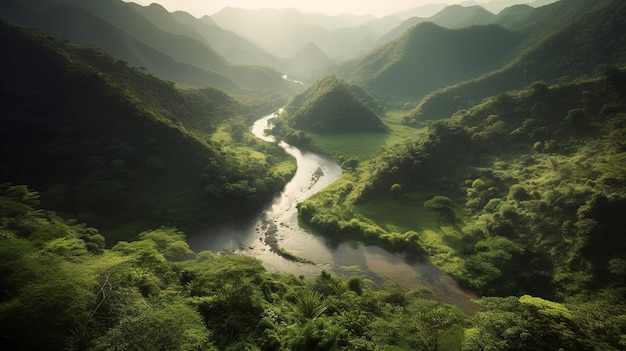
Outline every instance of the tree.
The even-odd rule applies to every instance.
[[[133,311],[121,319],[117,325],[109,330],[97,343],[95,350],[161,350],[165,351],[174,350],[203,350],[212,349],[209,342],[209,334],[203,322],[202,318],[195,309],[180,300],[153,305],[148,305]]]
[[[439,217],[438,224],[439,225],[442,218],[447,221],[452,223],[456,221],[456,216],[455,212],[453,208],[453,203],[451,199],[447,197],[439,195],[437,195],[432,198],[424,202],[424,207],[430,210],[435,211],[439,213]]]

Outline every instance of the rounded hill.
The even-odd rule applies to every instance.
[[[375,111],[374,99],[359,87],[350,85],[334,76],[328,76],[319,80],[302,93],[293,97],[285,108],[283,114],[289,126],[296,129],[322,133],[380,132],[384,130],[384,125]]]

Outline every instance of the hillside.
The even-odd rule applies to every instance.
[[[353,237],[385,243],[392,247],[428,254],[439,266],[482,294],[500,296],[529,294],[551,299],[605,288],[624,287],[623,266],[626,243],[623,235],[624,217],[617,214],[626,210],[626,177],[624,143],[626,132],[626,72],[614,69],[606,76],[549,87],[539,82],[526,90],[501,94],[431,125],[425,137],[413,139],[410,145],[392,150],[368,163],[350,177],[308,200],[299,207],[301,218],[327,235],[335,237]]]
[[[284,109],[282,117],[290,127],[300,130],[323,133],[347,133],[378,132],[383,130],[383,125],[376,113],[359,94],[365,93],[361,90],[357,90],[334,76],[329,76],[319,80],[305,91],[293,97]]]
[[[443,118],[462,108],[466,108],[488,96],[494,95],[504,91],[520,89],[536,81],[555,82],[562,78],[591,75],[602,65],[619,65],[626,62],[626,46],[617,39],[626,34],[626,23],[623,16],[626,12],[626,3],[612,0],[592,2],[576,0],[562,1],[536,9],[526,14],[527,20],[522,22],[528,32],[518,55],[501,69],[491,72],[477,79],[451,86],[432,94],[419,103],[411,115],[412,121]]]
[[[440,27],[431,23],[422,23],[407,31],[398,39],[358,59],[343,64],[336,70],[339,75],[367,88],[378,97],[391,101],[416,100],[437,89],[465,80],[478,77],[499,67],[509,60],[521,39],[519,35],[496,26],[486,26],[452,30]]]
[[[364,50],[370,49],[377,37],[381,26],[387,30],[400,23],[399,18],[392,22],[387,19],[376,20],[371,16],[339,15],[332,16],[321,14],[310,14],[301,12],[294,8],[278,9],[261,9],[253,10],[230,7],[226,7],[210,17],[220,26],[250,40],[263,49],[280,58],[291,58],[306,42],[312,42],[333,59],[344,59],[352,57]],[[371,26],[365,25],[372,21]]]
[[[232,32],[217,26],[208,16],[198,19],[185,12],[173,12],[172,16],[181,24],[192,28],[213,48],[231,63],[241,65],[259,65],[271,67],[278,70],[284,71],[284,66],[282,62],[273,55],[263,50],[248,40],[239,36]]]
[[[234,65],[228,62],[220,55],[196,32],[177,22],[172,14],[159,12],[155,14],[156,6],[144,7],[128,4],[119,0],[87,1],[65,0],[43,0],[34,2],[23,0],[9,0],[0,4],[0,13],[22,25],[38,29],[77,43],[95,46],[105,50],[117,58],[128,62],[137,67],[142,67],[164,79],[190,86],[214,86],[239,95],[247,89],[288,89],[285,82],[280,78],[281,74],[270,68],[256,66]],[[165,29],[160,28],[161,23]]]
[[[256,207],[281,186],[289,174],[275,170],[252,148],[229,148],[229,153],[224,152],[228,145],[215,145],[209,138],[226,120],[232,124],[243,118],[245,107],[222,92],[213,89],[183,90],[99,51],[65,43],[50,36],[26,30],[2,20],[1,35],[5,50],[12,55],[2,55],[2,104],[0,138],[2,145],[1,182],[27,184],[40,193],[44,206],[97,227],[113,240],[127,238],[132,233],[157,225],[174,225],[183,228],[197,228]],[[286,156],[277,149],[253,143],[253,147],[272,153],[284,160]],[[259,173],[255,175],[249,167],[254,167]]]

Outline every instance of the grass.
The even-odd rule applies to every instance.
[[[355,157],[362,161],[371,159],[388,149],[392,149],[404,144],[406,140],[414,139],[425,133],[425,128],[416,129],[402,124],[402,119],[408,112],[401,110],[389,111],[385,116],[380,118],[388,129],[386,133],[336,134],[307,133],[312,139],[311,148],[319,152],[335,157],[342,156],[347,159],[353,157]]]
[[[376,201],[360,203],[354,207],[364,216],[372,220],[386,229],[398,228],[402,231],[407,231],[411,230],[416,231],[421,230],[426,227],[436,227],[437,219],[437,214],[432,211],[428,211],[423,205],[424,200],[415,198],[411,199],[377,198]]]
[[[370,159],[381,151],[381,147],[386,144],[388,137],[388,133],[345,134],[319,134],[307,133],[313,140],[312,147],[316,150],[334,157],[342,156],[346,158],[356,157],[360,160]]]

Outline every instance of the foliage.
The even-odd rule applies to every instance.
[[[415,101],[431,92],[449,85],[477,77],[498,68],[507,61],[521,41],[521,36],[498,26],[476,26],[454,30],[447,29],[428,22],[423,22],[405,31],[401,37],[357,59],[344,63],[339,69],[339,73],[347,77],[375,93],[377,97],[384,97],[385,101],[403,103],[407,101]]]
[[[623,71],[612,71],[610,79],[604,74],[596,78],[552,86],[541,83],[532,84],[525,90],[503,94],[490,98],[468,110],[459,111],[452,117],[430,124],[428,136],[407,140],[404,148],[392,150],[364,162],[339,181],[299,206],[301,218],[330,236],[351,237],[417,252],[428,252],[436,264],[479,292],[490,295],[535,294],[548,298],[583,292],[593,284],[603,286],[620,285],[620,264],[625,248],[620,232],[625,225],[619,213],[624,207],[623,176],[623,154],[620,141],[624,134]],[[402,196],[389,190],[401,184]]]
[[[214,88],[182,89],[117,60],[100,50],[73,45],[43,34],[21,28],[2,19],[0,35],[12,57],[3,57],[1,64],[3,75],[2,93],[4,102],[0,122],[0,132],[3,181],[28,184],[39,191],[44,205],[58,212],[99,227],[112,241],[133,239],[137,232],[163,225],[191,229],[250,210],[271,197],[293,172],[294,163],[281,149],[256,140],[248,133],[237,129],[230,130],[241,139],[222,144],[211,138],[220,134],[223,124],[244,125],[247,106]],[[262,153],[272,154],[272,159],[257,157]]]
[[[324,134],[333,133],[382,132],[384,127],[376,112],[372,109],[373,105],[372,99],[362,89],[351,86],[334,76],[329,76],[320,79],[302,93],[293,97],[283,110],[282,117],[291,128]]]
[[[174,228],[159,228],[141,233],[138,241],[118,243],[97,253],[81,250],[49,250],[50,244],[63,239],[76,245],[78,241],[89,240],[83,233],[97,234],[95,229],[73,224],[36,207],[36,194],[21,186],[3,185],[0,194],[1,223],[0,268],[1,275],[0,324],[3,329],[0,345],[4,349],[24,350],[38,348],[78,350],[214,350],[254,349],[271,350],[357,350],[384,347],[435,349],[442,331],[451,326],[460,327],[465,316],[454,307],[416,298],[394,286],[386,285],[378,289],[368,286],[363,278],[354,276],[346,282],[323,271],[313,280],[268,273],[255,258],[235,255],[217,255],[207,251],[185,256],[188,260],[173,262],[167,255],[173,245],[184,241],[184,234]],[[55,229],[43,234],[53,221]],[[16,208],[22,208],[22,213],[14,217]]]

